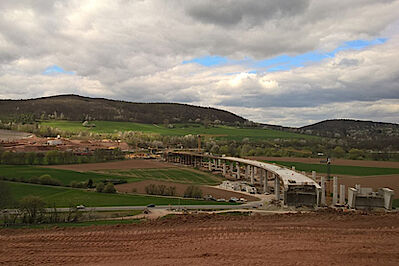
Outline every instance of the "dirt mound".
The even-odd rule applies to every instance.
[[[98,163],[76,164],[61,165],[45,166],[47,168],[63,169],[67,170],[80,171],[86,171],[107,170],[116,169],[122,170],[133,169],[156,168],[167,168],[176,167],[172,164],[169,164],[162,162],[154,160],[133,159],[131,160],[127,160],[111,162]]]
[[[118,190],[116,191],[130,193],[135,189],[135,193],[146,194],[145,187],[151,184],[160,185],[164,185],[167,187],[172,186],[176,187],[176,192],[177,196],[183,196],[186,189],[191,184],[186,184],[170,182],[163,181],[149,180],[144,181],[136,182],[118,185],[114,187]],[[215,198],[223,198],[227,200],[233,197],[240,198],[244,198],[250,201],[258,201],[259,199],[255,197],[231,191],[228,191],[208,186],[199,186],[202,191],[204,196],[207,195],[211,195]]]
[[[13,265],[49,264],[98,265],[104,264],[165,265],[261,265],[269,264],[302,265],[358,264],[363,265],[398,265],[399,261],[399,214],[347,215],[327,211],[318,213],[307,213],[284,215],[227,216],[215,215],[184,216],[165,218],[136,225],[104,226],[96,226],[81,228],[0,230],[0,264]]]

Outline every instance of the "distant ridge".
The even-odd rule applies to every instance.
[[[87,119],[89,117],[94,120],[121,121],[126,121],[142,123],[163,123],[167,120],[171,123],[184,123],[198,119],[202,120],[208,120],[212,122],[216,120],[226,123],[245,122],[247,120],[230,112],[214,108],[206,107],[202,107],[185,104],[175,103],[138,103],[105,99],[103,98],[93,98],[70,94],[71,95],[61,95],[24,100],[0,100],[0,118],[13,117],[23,114],[29,113],[34,114],[36,118],[51,116],[55,114],[63,119],[79,121]]]

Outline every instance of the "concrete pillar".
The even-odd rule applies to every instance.
[[[218,159],[217,164],[217,168],[219,168],[220,170],[221,166],[221,159]]]
[[[358,190],[355,188],[348,188],[348,206],[351,208],[355,208],[356,206],[356,198]]]
[[[208,170],[211,171],[212,171],[212,164],[211,159],[209,159],[208,164]]]
[[[251,179],[250,180],[251,184],[254,184],[254,177],[255,169],[257,169],[253,166],[249,167],[251,168]]]
[[[264,172],[263,176],[264,174],[263,183],[263,193],[266,193],[268,188],[268,178],[267,171],[264,169],[262,169],[263,174]]]
[[[238,163],[236,163],[237,173],[237,179],[240,179],[241,178],[240,173],[240,164]]]
[[[341,184],[340,187],[339,203],[341,206],[344,205],[345,205],[345,185]]]
[[[275,175],[274,174],[275,180],[275,192],[276,200],[279,201],[280,199],[280,185],[279,178]]]
[[[254,175],[256,178],[257,174],[257,167],[254,167]]]
[[[355,190],[356,189],[358,193],[360,193],[361,185],[360,184],[356,184],[355,186]]]
[[[230,170],[229,169],[231,176],[233,173],[233,161],[232,163],[231,161],[229,166]]]
[[[325,178],[323,175],[321,178],[321,203],[320,201],[321,206],[325,206],[326,204],[326,189]]]
[[[394,196],[394,191],[388,188],[383,188],[379,191],[382,191],[384,198],[384,205],[385,209],[390,210],[392,209],[392,204]]]
[[[312,171],[312,179],[315,180],[316,180],[316,171]]]
[[[335,175],[333,178],[333,196],[332,205],[336,205],[338,201],[338,179]]]
[[[248,180],[250,169],[250,165],[247,165],[246,168],[245,175],[245,179]]]
[[[292,170],[295,171],[295,166],[292,166]]]
[[[223,176],[226,176],[226,163],[223,163],[222,167],[223,165]]]

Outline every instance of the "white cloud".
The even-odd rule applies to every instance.
[[[254,0],[238,1],[163,1],[159,0],[147,1],[88,1],[2,0],[0,4],[0,98],[28,98],[63,93],[73,93],[136,101],[174,101],[227,108],[256,121],[288,125],[300,125],[326,118],[359,118],[399,122],[392,112],[398,106],[393,103],[399,98],[399,86],[398,37],[398,19],[399,1],[356,0],[339,2],[331,0],[319,1],[258,1]],[[260,60],[283,54],[296,54],[314,50],[331,51],[344,42],[359,39],[372,39],[385,36],[389,39],[386,43],[358,51],[347,51],[339,53],[335,57],[316,64],[282,72],[252,74],[252,68],[244,63],[207,68],[196,64],[180,64],[185,60],[208,55],[218,55],[240,60],[246,57]],[[68,71],[73,71],[76,75],[42,76],[42,72],[48,67],[56,65]]]

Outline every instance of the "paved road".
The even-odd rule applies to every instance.
[[[237,209],[256,208],[261,206],[261,201],[255,201],[257,202],[252,202],[244,204],[236,205],[163,205],[152,207],[150,209],[191,209],[189,210],[202,209],[206,210],[213,209]],[[82,211],[116,211],[139,210],[143,210],[149,208],[146,206],[114,206],[110,207],[86,207],[83,209],[79,209]],[[66,212],[70,210],[70,208],[55,208],[59,212]],[[18,211],[15,209],[10,209],[6,212],[12,213]],[[49,212],[54,210],[53,208],[48,208],[45,210]]]
[[[260,206],[261,202],[257,201],[258,202],[253,202],[245,204],[237,205],[163,205],[152,207],[150,208],[153,209],[189,209],[193,210],[198,209],[207,209],[205,210],[214,209],[235,209],[256,208]],[[87,207],[80,210],[85,211],[113,211],[134,210],[143,210],[149,207],[145,206],[114,206],[112,207]],[[57,208],[57,211],[64,212],[69,211],[69,208]],[[49,208],[48,211],[52,211],[54,209]]]

